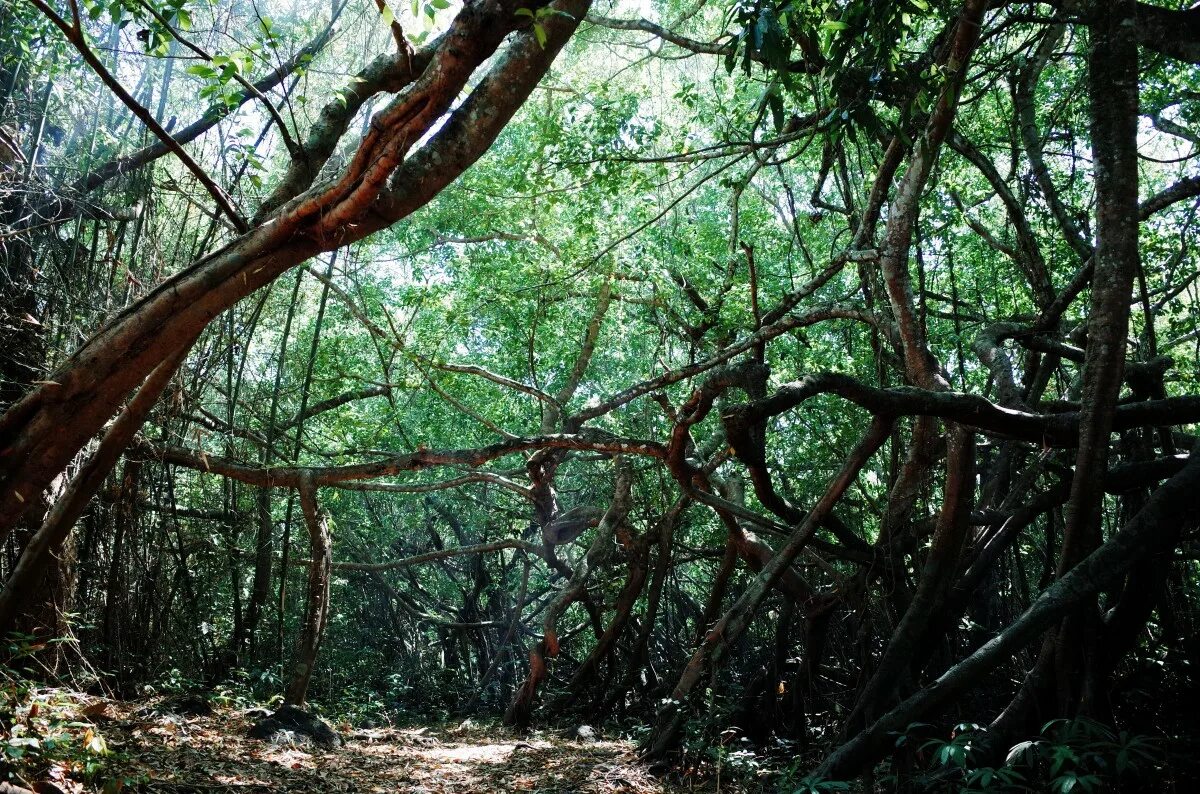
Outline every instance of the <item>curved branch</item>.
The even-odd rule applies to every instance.
[[[880,388],[869,386],[843,374],[826,372],[809,376],[781,387],[770,397],[727,409],[727,414],[741,422],[753,422],[785,412],[820,394],[835,394],[877,415],[935,417],[953,421],[984,432],[1054,447],[1073,448],[1078,442],[1080,415],[1077,411],[1049,414],[1043,414],[1003,407],[980,396],[957,392],[928,390],[912,387]],[[1200,421],[1200,396],[1184,396],[1119,405],[1113,415],[1112,431],[1118,431],[1138,427],[1186,424]]]
[[[299,488],[303,482],[310,481],[315,486],[330,486],[352,481],[373,479],[440,466],[477,466],[492,460],[519,452],[542,449],[585,450],[617,455],[626,454],[664,459],[667,451],[659,442],[619,438],[596,433],[592,434],[555,434],[503,441],[486,447],[458,450],[435,450],[423,449],[377,462],[333,467],[257,467],[223,457],[178,447],[146,445],[147,450],[162,461],[260,486]]]

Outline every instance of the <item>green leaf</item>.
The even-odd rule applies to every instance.
[[[784,109],[782,99],[775,93],[773,92],[767,96],[767,104],[772,116],[772,122],[774,129],[777,133],[783,130],[784,124]]]

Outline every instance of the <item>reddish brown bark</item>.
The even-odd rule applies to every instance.
[[[482,155],[537,84],[588,8],[586,0],[563,0],[562,12],[542,23],[549,40],[543,47],[528,29],[517,36],[479,84],[418,152],[404,156],[444,116],[481,63],[490,57],[512,27],[522,23],[510,2],[469,4],[454,21],[422,75],[380,115],[380,124],[367,135],[352,163],[332,186],[317,186],[286,204],[272,217],[219,251],[172,277],[106,325],[43,384],[9,409],[0,420],[0,538],[5,537],[35,498],[115,412],[122,399],[154,369],[194,338],[213,318],[251,292],[319,252],[349,244],[402,219],[424,204]]]
[[[308,482],[299,488],[300,503],[308,532],[310,553],[312,563],[309,567],[305,618],[301,628],[292,675],[284,697],[285,703],[301,707],[305,704],[308,689],[314,670],[319,649],[328,620],[332,550],[326,517],[317,504],[315,486]]]
[[[606,559],[611,552],[613,534],[624,521],[631,504],[632,468],[627,462],[617,457],[613,500],[596,530],[595,537],[587,552],[578,563],[566,585],[547,609],[543,622],[543,635],[530,649],[530,670],[524,682],[515,694],[504,716],[505,724],[524,727],[529,724],[539,688],[547,674],[547,661],[558,655],[557,621],[569,606],[585,597],[588,581],[597,566]]]

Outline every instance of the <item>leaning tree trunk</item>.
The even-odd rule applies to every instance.
[[[530,668],[526,679],[516,692],[504,716],[504,724],[524,727],[529,724],[539,687],[548,675],[547,660],[558,655],[557,621],[571,604],[585,597],[588,581],[594,569],[610,555],[614,533],[629,512],[633,472],[628,463],[618,456],[615,463],[616,472],[613,501],[598,525],[593,542],[576,567],[566,585],[547,610],[543,623],[543,636],[529,651]]]
[[[641,627],[629,658],[629,663],[622,681],[617,685],[612,687],[596,711],[598,720],[605,718],[633,689],[639,672],[645,668],[653,679],[653,666],[646,664],[650,643],[658,617],[664,587],[671,568],[674,533],[691,501],[686,495],[679,498],[657,525],[657,555],[650,583]]]
[[[921,574],[918,587],[903,617],[893,633],[874,674],[861,693],[857,704],[846,722],[848,733],[858,732],[876,714],[881,704],[889,700],[908,672],[930,625],[942,610],[958,569],[961,554],[969,526],[971,504],[975,483],[975,443],[973,430],[955,425],[952,430],[944,491],[944,502],[932,543]]]
[[[81,468],[55,503],[39,529],[26,545],[18,562],[0,594],[0,635],[10,629],[24,594],[28,594],[51,556],[64,545],[73,526],[115,466],[122,453],[155,404],[186,352],[182,349],[176,356],[161,365],[146,381],[118,419],[107,431],[96,451]]]
[[[733,642],[737,640],[750,622],[757,608],[775,583],[801,552],[872,456],[888,438],[893,424],[892,419],[876,417],[867,433],[851,453],[818,502],[734,604],[709,631],[688,662],[668,700],[658,715],[656,729],[650,733],[642,748],[643,756],[650,758],[660,758],[676,746],[688,717],[689,702],[696,686],[705,680]]]
[[[1120,531],[1046,589],[1022,615],[998,635],[940,676],[936,681],[910,696],[831,754],[814,770],[813,777],[825,780],[849,779],[894,747],[896,733],[903,733],[912,722],[925,718],[983,681],[986,676],[1069,614],[1092,599],[1101,590],[1112,586],[1139,560],[1162,551],[1185,529],[1200,524],[1200,443],[1196,443],[1184,468],[1156,490],[1143,508]]]
[[[116,412],[122,400],[158,366],[182,349],[220,313],[315,254],[350,244],[403,219],[427,203],[483,155],[542,78],[587,11],[588,0],[562,0],[555,7],[559,12],[538,23],[537,32],[514,11],[514,4],[502,0],[464,7],[434,48],[423,70],[376,118],[352,162],[335,182],[312,185],[312,178],[295,185],[287,201],[223,249],[196,262],[117,315],[48,378],[0,417],[0,537],[2,541],[50,482]],[[454,105],[481,64],[490,61],[491,67],[460,104]],[[498,58],[492,57],[511,31],[521,28]],[[315,131],[340,137],[346,126]]]
[[[585,687],[597,677],[601,665],[612,653],[632,617],[633,609],[641,594],[647,580],[649,545],[652,536],[648,533],[640,537],[634,537],[627,527],[623,526],[617,530],[617,538],[627,555],[629,574],[613,606],[614,615],[600,639],[569,681],[567,688],[573,698],[582,695]]]

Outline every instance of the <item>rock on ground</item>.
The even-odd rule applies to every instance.
[[[251,737],[274,743],[292,743],[297,735],[306,737],[323,748],[332,749],[340,747],[342,743],[341,737],[326,723],[317,716],[291,705],[284,705],[274,713],[254,723],[247,734]]]

